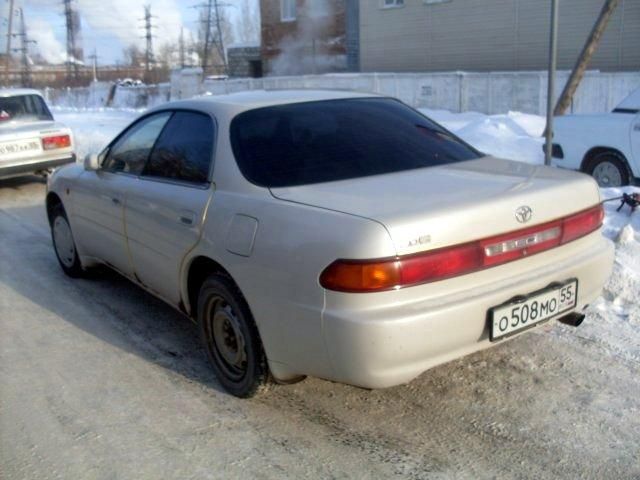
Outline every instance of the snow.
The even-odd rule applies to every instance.
[[[498,157],[516,160],[534,164],[544,164],[544,157],[542,147],[545,142],[542,136],[545,126],[545,119],[539,116],[515,112],[510,112],[506,114],[490,116],[474,112],[470,112],[458,114],[440,110],[420,109],[423,113],[443,126],[482,152]]]
[[[76,144],[77,159],[81,162],[88,153],[98,153],[121,131],[140,114],[143,110],[103,109],[76,109],[53,107],[51,109],[55,119],[65,124],[73,130]]]
[[[591,306],[589,319],[577,330],[573,330],[567,338],[586,339],[600,345],[606,352],[635,361],[640,361],[640,256],[640,209],[632,214],[627,206],[617,213],[618,201],[605,203],[606,216],[602,233],[615,244],[616,251],[614,272],[605,288],[602,296]],[[457,114],[441,110],[422,110],[425,114],[485,153],[501,157],[537,164],[543,164],[542,134],[545,124],[543,117],[515,112],[490,116],[473,112]],[[143,110],[117,110],[113,109],[83,110],[54,108],[55,117],[74,129],[79,159],[90,152],[98,152],[118,133],[140,114]],[[602,199],[609,199],[621,196],[623,192],[629,193],[640,192],[640,187],[627,187],[622,189],[601,189]]]

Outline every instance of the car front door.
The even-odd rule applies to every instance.
[[[96,171],[84,171],[74,190],[74,227],[76,239],[80,244],[83,254],[94,257],[108,264],[127,276],[132,276],[133,270],[127,247],[125,234],[124,209],[128,192],[138,183],[138,177],[144,166],[153,146],[164,126],[172,115],[168,111],[143,118],[129,127],[103,152],[101,167]]]
[[[215,123],[209,115],[191,111],[176,111],[168,122],[157,141],[139,178],[139,184],[128,192],[125,210],[125,221],[128,245],[137,279],[149,289],[176,305],[180,302],[180,271],[184,257],[196,244],[200,238],[203,220],[213,192],[209,179],[213,156],[215,133]]]

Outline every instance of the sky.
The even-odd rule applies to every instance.
[[[198,8],[193,7],[207,0],[73,0],[81,15],[82,33],[82,44],[86,56],[92,54],[95,47],[101,64],[114,64],[122,59],[122,50],[133,42],[141,47],[145,45],[143,25],[144,5],[151,4],[151,13],[155,16],[152,23],[158,27],[154,31],[154,50],[165,41],[177,42],[181,27],[184,27],[186,39],[191,33],[195,39],[198,26]],[[46,60],[55,63],[64,62],[66,47],[66,32],[62,0],[14,0],[16,8],[23,7],[29,37],[38,43],[28,46],[32,51],[40,53]],[[254,12],[258,11],[257,0],[224,0],[225,10],[236,31],[234,43],[257,42],[257,39],[242,38],[241,22],[246,21],[241,16],[241,6],[244,1]],[[3,52],[6,48],[7,19],[9,7],[9,0],[0,0],[0,48]],[[18,19],[14,17],[14,32],[18,26]],[[257,15],[250,15],[255,23]]]

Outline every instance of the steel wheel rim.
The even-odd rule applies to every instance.
[[[245,337],[240,326],[240,322],[231,305],[223,297],[215,296],[209,303],[207,314],[211,338],[209,347],[217,363],[227,378],[237,382],[243,379],[247,370],[247,358]]]
[[[622,176],[617,166],[611,162],[607,161],[603,161],[594,168],[593,175],[599,185],[603,187],[617,187],[622,186]]]
[[[75,262],[76,252],[70,228],[66,219],[61,216],[57,216],[54,221],[53,226],[53,234],[55,247],[57,255],[63,265],[68,268],[71,268]]]

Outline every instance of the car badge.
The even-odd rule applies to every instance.
[[[515,216],[517,221],[521,223],[526,223],[531,219],[533,214],[532,209],[528,206],[522,206],[518,208],[517,208],[515,212]]]

